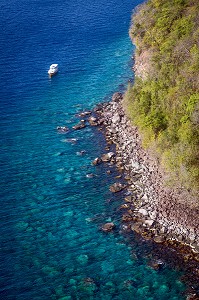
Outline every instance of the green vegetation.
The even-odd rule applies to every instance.
[[[129,114],[133,121],[139,128],[143,136],[143,145],[150,148],[153,147],[158,154],[164,167],[173,174],[172,180],[177,179],[179,183],[188,188],[195,189],[199,189],[199,26],[199,0],[150,0],[138,7],[133,16],[130,32],[131,37],[136,46],[136,51],[135,56],[137,61],[141,60],[144,53],[146,58],[148,53],[150,53],[149,58],[142,68],[147,76],[136,76],[134,84],[129,86],[125,98]],[[137,67],[139,70],[139,62]]]

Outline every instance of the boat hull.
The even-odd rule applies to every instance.
[[[49,69],[48,72],[49,76],[51,77],[55,75],[56,73],[57,75],[58,69],[58,64],[52,64]]]
[[[53,72],[48,71],[49,76],[51,77],[57,74],[58,72],[59,71]]]

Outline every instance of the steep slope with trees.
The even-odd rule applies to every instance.
[[[165,169],[169,171],[171,181],[179,184],[193,191],[197,191],[199,187],[199,4],[198,0],[150,0],[137,8],[132,19],[132,25],[130,31],[130,35],[136,47],[135,58],[135,81],[133,85],[129,85],[125,98],[128,112],[134,124],[137,125],[142,135],[144,147],[151,149],[155,152]]]

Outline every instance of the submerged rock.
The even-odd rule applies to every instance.
[[[72,297],[70,296],[64,296],[59,299],[61,300],[72,300]]]
[[[78,115],[79,117],[83,117],[91,114],[93,112],[89,111],[82,111],[84,112],[80,112]]]
[[[62,142],[74,144],[76,144],[77,140],[76,138],[68,138],[70,139],[66,139],[62,140]]]
[[[85,177],[89,178],[93,178],[95,175],[92,173],[90,173],[85,175],[87,176]]]
[[[88,277],[87,278],[83,278],[80,283],[79,286],[80,291],[83,291],[84,293],[86,292],[88,296],[89,300],[91,298],[89,297],[93,294],[97,287],[94,280],[92,278]]]
[[[115,228],[115,224],[112,222],[108,222],[110,223],[104,223],[106,224],[102,225],[101,230],[105,232],[109,232],[113,230]]]
[[[98,119],[95,117],[91,116],[88,120],[89,124],[92,126],[97,126],[98,124]]]
[[[75,155],[82,156],[87,152],[84,150],[82,150],[75,153],[77,154]]]
[[[84,254],[80,254],[82,255],[78,256],[77,260],[79,264],[84,265],[86,265],[88,262],[88,255]]]
[[[95,158],[92,162],[93,165],[98,165],[102,162],[101,158],[97,158],[99,157]]]
[[[115,269],[114,266],[115,265],[107,261],[103,261],[101,266],[101,270],[102,268],[103,273],[107,275],[107,273],[114,273]]]
[[[164,266],[164,262],[160,259],[155,259],[151,260],[148,264],[148,266],[155,270],[159,270],[163,268]]]
[[[57,129],[59,133],[65,133],[69,131],[69,128],[65,126],[57,126]]]
[[[79,123],[71,128],[75,129],[73,130],[78,130],[86,127],[85,120],[81,120],[80,123]]]

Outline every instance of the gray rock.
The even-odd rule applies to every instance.
[[[113,123],[116,124],[120,122],[120,115],[117,113],[113,115],[112,120]]]
[[[189,236],[188,237],[191,242],[194,242],[196,238],[196,236],[194,232],[190,232]]]

